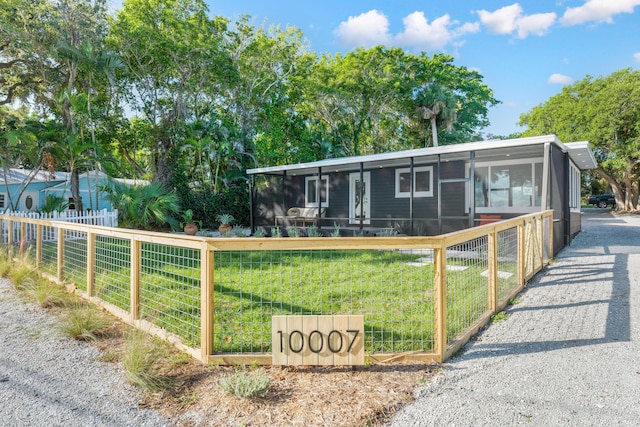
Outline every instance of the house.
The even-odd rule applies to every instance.
[[[89,171],[79,174],[79,191],[83,203],[84,209],[97,210],[104,210],[102,209],[112,210],[111,204],[107,199],[105,193],[100,190],[102,186],[107,185],[111,182],[118,182],[130,186],[142,184],[148,184],[148,181],[131,179],[117,178],[110,178],[107,174],[102,171]],[[65,181],[49,187],[44,190],[45,196],[51,195],[61,198],[68,202],[68,209],[74,209],[73,199],[71,195],[70,180]]]
[[[70,173],[64,172],[33,171],[15,168],[4,170],[0,169],[0,213],[6,210],[19,211],[37,211],[43,207],[48,196],[55,196],[67,202],[66,208],[73,211],[74,207],[70,189]],[[90,171],[79,174],[79,188],[85,209],[96,210],[106,209],[110,211],[112,208],[104,193],[99,190],[101,186],[112,181],[120,182],[127,185],[144,184],[148,181],[116,178],[109,178],[103,171]]]
[[[252,228],[298,225],[300,208],[313,208],[311,221],[319,227],[327,229],[339,225],[343,231],[352,230],[364,234],[374,234],[381,229],[392,228],[409,235],[436,235],[471,227],[491,221],[549,209],[554,209],[554,248],[559,251],[580,229],[580,170],[596,168],[597,164],[587,142],[562,143],[554,134],[536,137],[476,142],[379,154],[329,159],[307,163],[250,169]]]
[[[45,197],[44,190],[52,186],[65,182],[68,178],[68,173],[64,172],[35,171],[18,168],[11,168],[6,170],[0,169],[0,213],[7,210],[20,211],[34,211],[39,209],[44,203]]]

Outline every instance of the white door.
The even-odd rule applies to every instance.
[[[370,224],[370,172],[364,172],[362,176],[362,183],[361,181],[360,172],[356,173],[351,173],[349,176],[349,216],[351,224],[359,224],[362,216],[362,224]]]

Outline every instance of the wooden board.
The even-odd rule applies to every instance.
[[[304,365],[313,366],[364,365],[364,321],[362,315],[343,315],[337,316],[321,315],[299,316],[272,316],[272,364],[296,366]]]

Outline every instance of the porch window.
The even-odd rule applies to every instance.
[[[318,194],[319,192],[320,196],[322,207],[328,207],[329,193],[328,176],[323,176],[321,180],[320,191],[318,192],[318,181],[319,181],[317,176],[305,177],[305,206],[310,207],[318,207]]]
[[[485,166],[478,164],[475,170],[475,180],[474,191],[475,205],[481,212],[483,208],[528,208],[541,206],[542,170],[542,163],[534,161],[525,161],[517,163],[496,162],[490,165]]]
[[[71,210],[75,210],[75,205],[73,197],[69,197],[68,200],[68,209]]]
[[[0,209],[4,209],[5,207],[5,196],[4,194],[0,194]]]
[[[433,197],[433,166],[424,166],[422,167],[414,167],[414,197]],[[406,198],[410,197],[411,180],[411,172],[410,168],[404,168],[402,169],[396,169],[395,193],[396,198]]]
[[[580,211],[580,201],[581,193],[580,195],[581,185],[581,174],[579,169],[572,163],[570,166],[570,204],[570,209],[573,211]]]

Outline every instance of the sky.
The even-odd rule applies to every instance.
[[[302,30],[311,50],[317,53],[345,53],[357,48],[384,45],[402,48],[411,53],[425,52],[429,55],[444,53],[454,56],[454,64],[478,71],[484,78],[483,82],[494,91],[494,96],[502,103],[489,110],[490,126],[482,130],[484,134],[507,135],[524,129],[517,125],[520,115],[545,102],[568,85],[588,77],[605,77],[615,71],[626,68],[640,69],[640,0],[525,0],[518,2],[506,0],[426,0],[418,1],[396,0],[328,0],[319,1],[299,0],[206,0],[212,15],[222,16],[234,21],[244,14],[250,15],[255,26],[293,26]]]

